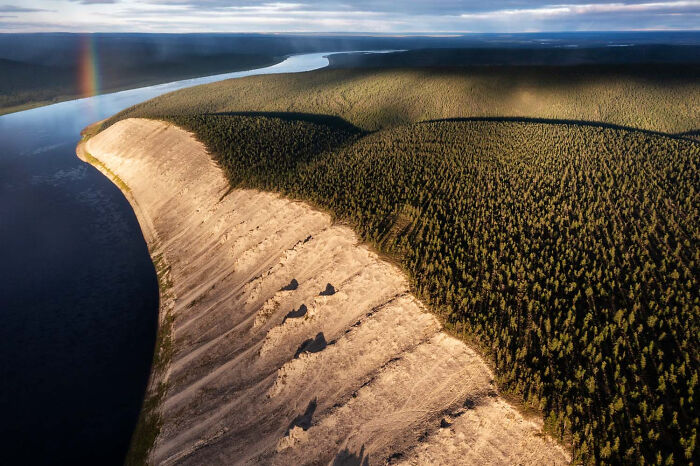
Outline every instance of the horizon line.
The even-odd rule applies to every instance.
[[[429,36],[439,37],[441,36],[516,35],[557,34],[589,34],[612,33],[656,33],[660,32],[689,33],[700,33],[700,28],[694,29],[625,29],[611,30],[539,31],[500,32],[448,31],[397,32],[388,33],[364,31],[253,31],[239,32],[235,31],[223,32],[154,32],[132,31],[84,31],[80,32],[72,31],[50,31],[12,32],[0,30],[0,34],[10,35],[31,34],[45,34],[82,35],[88,34],[99,35],[103,34],[140,35],[324,35],[329,36],[338,35],[396,37]]]

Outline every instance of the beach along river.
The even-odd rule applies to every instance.
[[[60,103],[0,117],[0,464],[70,463],[111,464],[122,463],[139,412],[148,377],[157,327],[158,293],[156,275],[134,213],[119,189],[97,170],[76,158],[75,149],[82,128],[135,104],[170,91],[224,79],[261,74],[308,71],[328,65],[325,53],[292,56],[279,64],[266,68],[186,80]]]

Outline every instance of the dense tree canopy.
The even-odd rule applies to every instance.
[[[391,126],[428,120],[461,117],[515,117],[584,120],[676,134],[700,131],[700,83],[696,67],[678,68],[662,73],[652,66],[646,72],[642,66],[633,71],[600,67],[545,67],[480,67],[453,69],[326,70],[280,75],[258,76],[219,82],[167,94],[128,109],[115,117],[238,112],[297,112],[338,116],[363,129],[372,131]]]
[[[326,125],[264,117],[216,116],[179,117],[173,120],[196,133],[216,154],[235,186],[278,190],[329,209],[341,220],[353,224],[364,239],[398,258],[408,271],[415,291],[456,329],[473,339],[494,358],[500,385],[543,411],[551,430],[561,435],[570,432],[578,456],[602,462],[687,462],[697,453],[698,340],[700,332],[698,191],[700,146],[693,142],[635,132],[581,126],[502,122],[439,122],[416,124],[380,131],[363,138],[346,132],[333,133]]]
[[[189,89],[157,98],[128,110],[106,123],[133,116],[167,119],[195,133],[220,162],[234,186],[278,191],[328,209],[338,220],[351,224],[362,238],[399,261],[407,271],[415,293],[445,318],[447,325],[486,352],[494,363],[499,385],[542,411],[550,431],[573,442],[575,454],[588,463],[687,463],[697,458],[699,348],[700,340],[700,193],[700,142],[648,132],[585,124],[523,121],[416,121],[434,118],[506,115],[594,120],[668,132],[683,132],[697,128],[698,84],[678,81],[662,87],[643,79],[571,77],[567,83],[536,69],[518,80],[489,71],[412,70],[366,71],[341,70],[236,80]]]

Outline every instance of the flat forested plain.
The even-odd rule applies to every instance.
[[[676,134],[699,130],[700,88],[699,84],[700,67],[687,66],[663,74],[636,66],[616,68],[592,66],[556,67],[503,66],[493,67],[422,69],[375,69],[327,70],[283,76],[253,77],[195,87],[162,96],[131,108],[120,114],[119,118],[138,115],[193,114],[251,111],[266,112],[292,112],[334,115],[368,131],[412,122],[457,117],[520,117],[583,120]]]
[[[166,95],[127,110],[104,124],[128,117],[164,118],[193,132],[211,150],[235,186],[278,191],[329,210],[337,220],[351,224],[362,238],[404,266],[416,294],[443,318],[452,331],[482,350],[492,360],[500,387],[543,413],[548,430],[573,447],[575,457],[586,463],[687,463],[697,458],[699,346],[700,342],[700,199],[698,191],[700,144],[689,137],[670,136],[697,131],[700,87],[689,73],[674,78],[586,68],[491,67],[475,69],[328,70],[302,74],[258,77],[212,84]]]
[[[511,44],[505,47],[497,42],[492,43],[490,47],[450,48],[421,48],[386,54],[353,53],[331,55],[330,66],[337,68],[355,68],[440,67],[500,65],[537,66],[589,65],[602,66],[614,65],[617,72],[619,65],[640,65],[639,68],[654,68],[656,73],[666,73],[674,69],[668,65],[688,66],[700,62],[700,47],[689,40],[686,44],[634,44],[628,43],[621,46],[603,46],[583,43],[573,44],[561,44],[536,48],[531,47],[515,47]]]

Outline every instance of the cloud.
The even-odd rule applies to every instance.
[[[274,2],[267,0],[145,0],[150,6],[187,10],[194,15],[224,14],[235,24],[250,25],[257,21],[263,29],[269,31],[272,24],[290,25],[291,29],[285,27],[278,30],[392,32],[513,32],[536,31],[657,29],[698,29],[700,14],[700,0],[641,0],[622,3],[609,0],[571,0],[567,1],[543,0],[418,0],[402,2],[399,9],[395,0],[306,0]],[[350,22],[349,29],[332,29],[346,25],[354,16],[357,23]]]
[[[118,3],[122,0],[66,0],[73,3],[77,3],[85,5],[90,5],[109,4],[113,4]]]
[[[21,7],[13,5],[0,5],[0,13],[18,13],[35,12],[46,11],[48,10],[33,8]],[[8,16],[3,16],[6,17]]]
[[[608,0],[574,0],[562,5],[550,0],[494,0],[490,1],[476,0],[416,0],[400,2],[400,8],[395,0],[304,0],[298,3],[272,2],[268,0],[144,0],[147,4],[174,5],[205,9],[222,9],[259,10],[280,8],[289,5],[289,9],[313,11],[360,11],[390,13],[400,12],[406,14],[455,16],[479,14],[494,14],[498,12],[547,10],[562,7],[579,7],[593,10],[600,4],[602,12],[611,5],[629,7],[632,11],[640,2],[612,3]],[[682,7],[686,5],[698,5],[699,1],[659,1],[648,5],[659,5],[663,7]]]
[[[655,2],[647,3],[614,3],[546,5],[538,8],[506,9],[474,13],[464,13],[459,16],[466,19],[497,19],[518,16],[530,16],[546,18],[551,17],[575,15],[641,13],[655,12],[660,13],[687,13],[691,12],[696,13],[700,12],[700,0],[685,1]]]
[[[20,9],[34,20],[53,25],[52,29],[72,31],[101,30],[148,32],[157,31],[174,32],[369,32],[373,33],[460,32],[509,32],[665,29],[700,29],[700,0],[410,0],[235,0],[0,0],[20,5],[12,8]],[[37,9],[49,5],[57,8],[61,15],[43,14]]]

